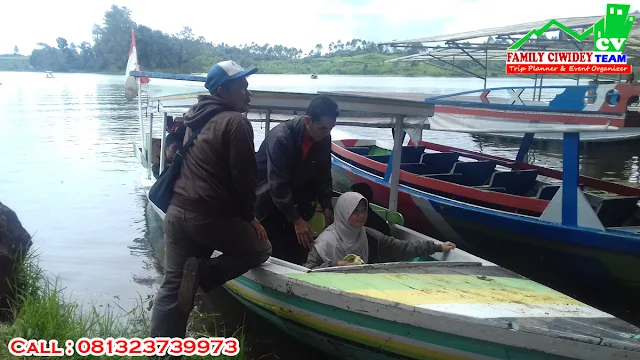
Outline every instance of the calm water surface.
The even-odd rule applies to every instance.
[[[5,158],[0,185],[0,201],[15,210],[24,226],[34,237],[34,244],[41,254],[42,266],[54,276],[58,276],[64,286],[80,301],[104,304],[116,302],[125,309],[131,307],[138,298],[154,294],[161,279],[161,248],[162,240],[159,218],[149,210],[145,196],[139,184],[140,167],[133,156],[132,143],[140,139],[136,101],[127,102],[123,94],[123,76],[84,74],[56,74],[54,79],[46,79],[42,73],[16,73],[0,72],[0,147]],[[256,75],[250,77],[250,89],[306,92],[325,91],[374,91],[443,94],[482,88],[481,80],[462,78],[417,78],[321,75],[316,81],[305,75]],[[614,145],[584,147],[581,153],[581,174],[634,184],[638,182],[637,159],[640,149],[637,141]],[[517,143],[492,141],[464,134],[425,131],[423,139],[514,159],[517,152]],[[561,170],[561,148],[556,145],[536,144],[531,153],[531,162]],[[336,136],[345,132],[362,137],[392,140],[389,130],[341,127],[336,129]],[[491,79],[487,86],[532,85],[532,81],[520,79]],[[261,124],[254,124],[256,149],[264,139]],[[569,85],[575,82],[547,80],[544,85]],[[201,84],[189,83],[196,91],[204,90]]]

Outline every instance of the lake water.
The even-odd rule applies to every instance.
[[[68,292],[80,301],[106,304],[116,302],[125,309],[130,308],[140,298],[155,294],[161,277],[160,249],[151,245],[163,244],[159,218],[147,207],[147,201],[140,185],[140,166],[133,156],[132,143],[140,139],[136,101],[126,101],[123,92],[123,76],[84,74],[56,74],[54,79],[46,79],[42,73],[18,73],[0,72],[0,148],[6,156],[0,184],[0,201],[16,211],[25,228],[34,236],[34,245],[41,255],[41,266],[53,276],[57,276]],[[443,94],[482,88],[482,80],[464,78],[418,78],[320,75],[317,80],[311,80],[308,75],[256,75],[249,78],[250,89],[306,92],[325,91],[369,91]],[[640,152],[640,141],[611,145],[591,146],[581,149],[581,174],[634,184],[638,182],[637,169],[637,156]],[[423,139],[514,159],[517,152],[517,143],[496,142],[465,134],[425,131]],[[561,170],[561,146],[537,144],[531,150],[531,162]],[[336,133],[342,131],[362,137],[391,140],[390,130],[337,127]],[[533,85],[533,81],[520,79],[489,79],[487,86]],[[262,143],[264,131],[260,124],[254,124],[256,148]],[[545,85],[573,85],[573,81],[545,80]],[[198,83],[189,83],[197,92],[205,89]]]

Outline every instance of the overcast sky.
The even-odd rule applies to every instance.
[[[120,0],[83,0],[33,1],[4,1],[0,8],[0,53],[11,53],[16,44],[22,54],[29,54],[39,41],[54,46],[56,37],[64,37],[71,43],[92,42],[91,30],[94,24],[102,24],[103,15],[112,4],[129,7],[135,22],[171,34],[179,32],[183,26],[190,26],[195,34],[215,43],[223,42],[233,45],[256,43],[280,44],[300,48],[306,52],[320,42],[326,47],[332,41],[356,38],[378,42],[452,33],[554,18],[605,15],[607,0],[448,0],[444,1],[414,0],[278,0],[210,1],[182,0],[178,1]],[[640,8],[640,0],[627,2],[633,10]]]

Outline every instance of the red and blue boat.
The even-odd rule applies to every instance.
[[[391,168],[399,166],[397,209],[402,213],[409,228],[439,239],[453,241],[468,251],[568,293],[587,298],[600,305],[640,320],[632,309],[640,300],[640,189],[616,183],[579,175],[578,157],[580,136],[589,132],[605,132],[637,128],[640,113],[630,108],[640,94],[640,86],[628,84],[606,84],[600,85],[557,87],[541,87],[557,91],[551,101],[532,104],[519,100],[524,88],[483,89],[475,100],[467,92],[425,99],[435,105],[435,115],[428,119],[429,129],[483,134],[494,132],[525,134],[516,159],[508,159],[429,142],[421,141],[421,130],[411,135],[408,145],[401,146],[405,133],[401,131],[395,141],[400,154],[394,154],[393,147],[379,140],[357,139],[333,140],[333,174],[335,191],[345,191],[352,183],[367,182],[374,188],[374,203],[395,209],[389,198]],[[526,163],[525,157],[536,133],[563,133],[563,172]],[[494,90],[509,90],[510,98],[492,102],[486,97]]]

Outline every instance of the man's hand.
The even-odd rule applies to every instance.
[[[443,252],[452,250],[456,248],[456,246],[455,244],[448,241],[442,244],[442,250]]]
[[[327,226],[331,225],[334,221],[334,215],[332,210],[330,209],[325,209],[324,212],[326,226]]]
[[[255,218],[250,222],[254,228],[259,238],[263,241],[267,241],[268,237],[266,231],[259,221]]]
[[[299,244],[306,248],[310,249],[311,244],[313,240],[313,237],[315,234],[309,224],[301,218],[298,218],[294,223],[295,230]]]

